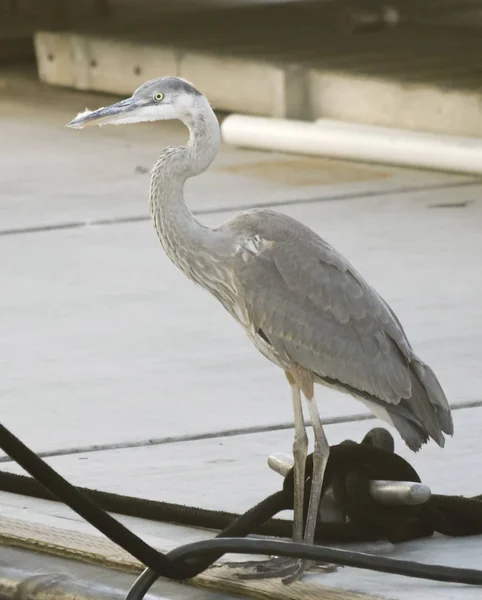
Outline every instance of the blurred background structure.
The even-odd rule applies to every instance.
[[[41,81],[54,85],[124,95],[149,78],[167,74],[182,76],[194,82],[219,110],[261,115],[302,119],[332,118],[353,122],[469,136],[482,136],[481,106],[482,0],[162,0],[155,2],[151,0],[0,0],[0,57],[1,61],[35,60]]]

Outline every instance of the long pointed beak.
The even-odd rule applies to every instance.
[[[111,123],[115,123],[118,118],[133,110],[138,107],[133,97],[131,97],[107,107],[103,107],[91,112],[87,109],[82,113],[80,113],[70,122],[65,126],[73,128],[81,128],[92,125],[98,125],[100,126]]]

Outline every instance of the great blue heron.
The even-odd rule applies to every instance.
[[[416,451],[431,438],[442,448],[445,440],[443,433],[453,435],[453,424],[448,401],[433,371],[414,352],[397,317],[387,304],[343,256],[305,225],[290,217],[267,209],[247,210],[212,230],[197,221],[186,206],[183,195],[184,182],[207,169],[216,156],[220,145],[220,127],[207,98],[185,80],[174,77],[164,77],[144,83],[129,98],[105,108],[80,114],[67,125],[78,128],[93,124],[122,124],[171,119],[180,119],[191,131],[188,145],[164,148],[151,172],[149,187],[149,207],[157,234],[167,255],[188,277],[211,293],[244,328],[250,339],[262,354],[284,370],[291,388],[295,430],[293,449],[295,484],[293,540],[313,544],[323,478],[329,447],[314,398],[314,383],[330,386],[358,398],[378,417],[395,427],[410,449]],[[303,414],[301,394],[305,397],[314,432],[314,469],[305,529],[303,523],[305,464],[308,443]],[[301,575],[306,565],[297,561],[282,566],[273,559],[268,567],[257,569],[266,576],[286,575],[284,582],[292,581]]]

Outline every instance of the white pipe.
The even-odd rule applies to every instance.
[[[482,140],[370,126],[321,119],[315,123],[309,122],[232,114],[225,119],[221,127],[224,141],[236,146],[307,155],[333,157],[357,161],[390,164],[482,175]]]

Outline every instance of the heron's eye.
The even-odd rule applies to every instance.
[[[161,102],[164,98],[164,94],[160,92],[157,92],[153,97],[154,101],[159,102]]]

